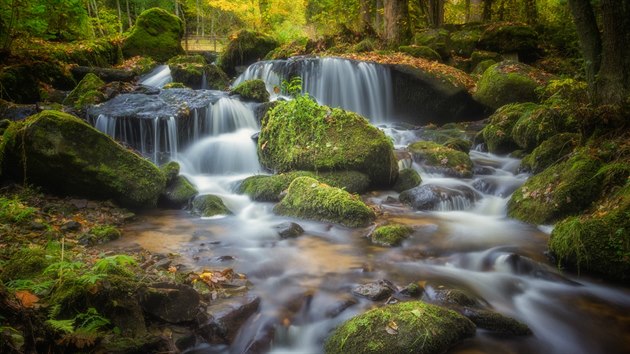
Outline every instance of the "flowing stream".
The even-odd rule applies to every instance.
[[[517,172],[519,160],[475,151],[470,152],[477,173],[471,179],[457,179],[429,173],[414,162],[411,166],[421,173],[424,184],[472,192],[445,200],[431,211],[416,211],[397,202],[397,192],[381,191],[363,195],[364,200],[379,206],[384,212],[383,218],[412,226],[415,232],[398,247],[388,248],[372,245],[367,237],[370,228],[351,229],[331,224],[283,217],[272,214],[272,203],[257,203],[233,192],[234,185],[247,176],[263,173],[256,154],[256,146],[251,137],[259,128],[254,116],[254,106],[225,96],[192,115],[198,129],[189,133],[192,142],[184,147],[175,142],[169,158],[180,162],[183,174],[195,184],[201,193],[219,195],[234,215],[200,219],[184,211],[158,210],[143,214],[125,230],[125,238],[109,246],[115,248],[138,244],[152,252],[181,254],[187,266],[195,270],[232,268],[239,273],[244,273],[252,284],[252,292],[261,298],[260,311],[247,320],[231,346],[200,344],[189,352],[198,353],[321,353],[324,341],[330,330],[344,321],[374,306],[374,302],[351,296],[351,289],[357,285],[385,278],[401,287],[413,282],[425,286],[424,300],[432,301],[441,286],[463,289],[480,297],[496,311],[524,322],[533,330],[533,336],[501,337],[482,330],[452,349],[448,353],[530,353],[587,354],[628,352],[630,347],[630,292],[625,288],[559,272],[545,256],[549,227],[525,224],[506,217],[506,205],[510,194],[529,177]],[[306,90],[322,102],[358,111],[370,117],[373,123],[388,122],[387,74],[374,64],[357,64],[337,59],[313,60],[299,65]],[[258,77],[266,80],[271,91],[286,74],[286,63],[263,62],[252,65],[236,83],[246,78]],[[274,226],[286,221],[298,222],[306,233],[294,239],[280,239]],[[401,147],[418,139],[413,130],[399,130],[385,124],[383,130]],[[104,118],[97,128],[115,135]],[[337,95],[335,89],[356,94],[351,96]],[[143,136],[150,140],[153,135],[148,130]]]

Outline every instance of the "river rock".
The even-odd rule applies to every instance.
[[[177,176],[172,182],[168,184],[166,188],[159,198],[159,204],[168,207],[178,209],[187,206],[192,199],[199,193],[197,189],[183,176]]]
[[[191,287],[183,284],[165,283],[156,283],[139,290],[140,304],[145,312],[164,321],[172,323],[179,323],[193,321],[196,317],[199,310],[200,298],[198,293]]]
[[[512,132],[514,126],[522,116],[528,115],[539,106],[529,102],[527,103],[513,104],[505,105],[498,109],[494,114],[490,116],[488,124],[481,130],[480,135],[485,143],[489,152],[500,154],[506,154],[515,150],[519,147],[514,140]]]
[[[65,113],[54,111],[44,111],[21,122],[14,122],[3,134],[4,157],[1,162],[3,175],[7,174],[17,180],[27,180],[31,183],[44,187],[55,194],[80,196],[98,199],[113,199],[122,206],[136,208],[155,206],[159,195],[165,186],[165,177],[155,165],[124,148],[106,135],[96,130],[82,120]]]
[[[548,167],[566,158],[578,145],[581,139],[581,135],[578,133],[562,133],[553,136],[543,142],[538,146],[528,155],[522,159],[521,163],[520,170],[530,172],[535,174],[541,172]]]
[[[459,178],[468,178],[472,176],[473,164],[468,154],[464,152],[450,148],[440,144],[428,141],[419,141],[409,145],[409,149],[412,154],[415,161],[422,164],[428,172],[445,174],[445,176]]]
[[[147,56],[152,58],[159,62],[164,62],[175,55],[182,54],[184,51],[181,45],[181,41],[184,31],[182,21],[176,16],[160,8],[151,8],[141,13],[138,17],[130,33],[124,40],[122,50],[125,57],[142,56]]]
[[[105,100],[105,96],[102,91],[106,83],[93,73],[87,73],[72,91],[68,95],[63,102],[65,105],[69,105],[78,110],[87,105],[92,105],[101,102]]]
[[[203,217],[209,217],[217,215],[228,215],[232,213],[225,205],[220,197],[213,195],[207,194],[209,195],[202,195],[198,196],[193,200],[192,207],[194,213]]]
[[[472,206],[477,199],[478,195],[474,190],[464,185],[445,186],[441,186],[433,184],[425,184],[403,192],[399,196],[400,201],[411,206],[417,210],[463,210]]]
[[[241,83],[231,90],[231,94],[239,95],[243,100],[249,100],[257,102],[262,103],[268,102],[270,97],[269,93],[266,88],[266,85],[264,81],[259,79],[255,79],[253,80],[248,80]]]
[[[520,336],[531,335],[532,333],[531,329],[524,323],[515,319],[490,310],[479,309],[466,307],[458,311],[464,316],[471,320],[477,327],[490,331],[496,334],[508,336]]]
[[[392,187],[394,191],[399,192],[399,193],[412,188],[416,187],[421,184],[422,180],[418,172],[411,168],[404,168],[399,171],[399,175],[397,180],[393,187]]]
[[[386,306],[368,311],[351,319],[335,329],[326,341],[324,346],[326,354],[347,353],[406,353],[429,354],[443,353],[467,337],[474,335],[476,326],[469,320],[454,311],[419,301],[410,301]]]
[[[209,322],[200,329],[201,336],[208,341],[212,343],[223,343],[228,344],[232,343],[241,326],[246,322],[248,318],[258,311],[260,303],[260,298],[255,295],[249,294],[241,297],[225,298],[212,303],[206,310],[210,318]]]
[[[404,239],[410,236],[413,232],[413,228],[406,225],[400,224],[389,224],[387,225],[379,226],[369,235],[372,243],[383,246],[395,246],[400,245]]]
[[[282,239],[298,237],[304,233],[304,229],[298,224],[293,222],[284,222],[273,227]]]
[[[240,30],[227,45],[223,52],[218,59],[218,64],[221,69],[229,75],[235,75],[237,66],[246,66],[264,58],[266,54],[277,47],[278,43],[272,38],[259,32],[244,30]]]
[[[321,106],[307,96],[301,96],[294,100],[280,103],[266,114],[258,141],[258,151],[261,164],[270,169],[281,172],[296,170],[321,171],[357,171],[366,174],[374,186],[392,186],[398,175],[398,167],[392,143],[381,130],[369,124],[367,120],[355,113],[325,106]]]
[[[84,66],[75,66],[71,68],[71,72],[76,81],[80,81],[88,74],[90,73],[95,75],[105,82],[112,82],[116,81],[129,82],[133,81],[136,77],[136,73],[132,71],[128,70],[109,68],[92,67]]]
[[[479,177],[473,181],[472,185],[476,190],[486,194],[494,195],[502,197],[506,197],[510,195],[521,185],[522,181],[517,179],[512,178],[506,179],[501,176],[496,176],[491,175]]]
[[[387,299],[390,296],[397,290],[395,285],[389,281],[384,279],[369,283],[360,285],[352,289],[352,293],[359,296],[367,298],[373,301],[378,301]]]
[[[291,216],[315,220],[332,222],[351,227],[361,227],[366,226],[375,219],[375,215],[374,211],[365,205],[358,196],[353,195],[341,189],[329,186],[309,177],[297,177],[290,185],[288,189],[287,194],[274,208],[274,212],[278,214]]]

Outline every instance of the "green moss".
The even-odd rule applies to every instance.
[[[495,63],[502,61],[503,59],[501,54],[494,52],[477,50],[472,52],[470,57],[471,61],[471,65],[473,68],[477,66],[482,62],[491,60]],[[489,64],[486,68],[490,66]]]
[[[522,104],[512,104],[501,107],[490,117],[488,123],[481,132],[482,137],[486,144],[489,151],[493,153],[503,154],[508,153],[516,149],[517,145],[512,138],[512,130],[517,121],[523,116],[528,114],[539,106],[531,102]]]
[[[581,140],[581,135],[576,133],[562,133],[553,136],[543,142],[521,161],[521,169],[531,172],[535,174],[541,172],[548,167],[560,161],[568,156],[575,148]]]
[[[441,171],[447,175],[462,178],[467,178],[472,176],[472,171],[473,165],[471,160],[467,153],[449,148],[443,145],[434,142],[424,141],[413,143],[408,147],[414,158],[414,160],[422,163],[428,167]]]
[[[325,221],[337,223],[350,227],[360,227],[365,226],[374,220],[375,216],[374,212],[361,201],[359,197],[351,194],[341,189],[322,184],[318,181],[309,177],[298,177],[291,182],[286,195],[279,204],[277,204],[273,211],[279,214],[315,220]]]
[[[203,217],[209,217],[217,215],[227,215],[232,214],[231,212],[225,205],[220,197],[213,195],[203,195],[199,196],[193,200],[193,211]]]
[[[429,60],[440,61],[442,60],[441,56],[434,50],[427,46],[400,46],[398,49],[399,51],[410,55],[417,58],[424,58]]]
[[[208,64],[204,69],[206,73],[207,85],[208,89],[222,90],[226,90],[229,86],[230,80],[227,74],[216,65],[214,64]]]
[[[550,167],[539,174],[532,177],[520,188],[515,191],[508,204],[508,215],[521,220],[538,224],[550,223],[583,210],[589,206],[599,195],[602,188],[601,183],[602,178],[596,174],[602,163],[589,155],[586,149],[577,151],[570,159]]]
[[[530,62],[536,59],[538,55],[538,35],[534,29],[528,26],[509,23],[496,23],[486,29],[479,40],[479,48],[487,50],[502,53],[517,53],[520,61]]]
[[[412,228],[406,225],[398,224],[389,224],[391,225],[380,226],[375,229],[370,236],[373,243],[384,246],[396,246],[400,244],[403,240],[407,238],[412,234],[413,230]]]
[[[424,29],[415,33],[413,37],[413,44],[420,46],[427,46],[439,53],[441,57],[445,58],[449,56],[447,48],[449,41],[449,32],[444,29]]]
[[[159,194],[165,186],[165,178],[156,166],[123,147],[85,122],[73,116],[58,111],[44,111],[18,124],[13,124],[2,136],[6,141],[4,167],[16,180],[24,180],[46,188],[53,193],[64,195],[76,195],[97,198],[113,199],[123,206],[136,208],[155,205]]]
[[[463,152],[467,154],[469,153],[472,146],[472,142],[469,140],[457,138],[453,138],[446,140],[443,145],[446,147]]]
[[[512,138],[520,147],[526,151],[531,151],[547,139],[559,133],[570,130],[575,130],[576,127],[572,127],[566,124],[564,118],[557,110],[543,106],[538,106],[537,108],[525,112],[514,125],[512,129]]]
[[[469,320],[453,311],[433,305],[418,301],[411,301],[386,306],[368,311],[351,319],[335,329],[325,343],[324,349],[327,354],[346,353],[405,353],[424,354],[443,353],[466,337],[471,336],[475,333],[475,326]]]
[[[574,217],[570,217],[559,222],[554,229],[549,240],[550,251],[557,257],[559,264],[578,269],[603,275],[610,279],[626,281],[630,278],[630,184],[627,185],[605,199],[592,213]]]
[[[418,172],[411,168],[406,168],[399,171],[399,175],[397,180],[392,189],[399,193],[409,189],[411,189],[421,184],[422,180]]]
[[[221,55],[218,60],[218,66],[226,73],[230,75],[234,75],[236,66],[248,65],[265,57],[269,52],[277,47],[278,43],[272,38],[258,32],[244,30],[240,30],[228,44]]]
[[[475,49],[480,38],[482,34],[480,30],[476,29],[467,29],[465,30],[457,31],[450,34],[450,42],[449,47],[456,55],[466,57],[470,57]]]
[[[351,52],[357,52],[355,53],[369,52],[374,51],[376,48],[377,44],[375,40],[371,38],[367,38],[352,46]]]
[[[160,8],[151,8],[141,13],[138,17],[135,24],[130,33],[124,41],[122,49],[125,56],[130,57],[139,55],[150,57],[159,62],[164,62],[176,55],[184,53],[180,42],[184,32],[182,21],[176,16]]]
[[[286,59],[293,56],[302,55],[307,53],[308,38],[300,38],[290,42],[282,45],[272,50],[265,56],[264,60],[271,60]]]
[[[258,79],[253,80],[248,80],[243,82],[237,86],[233,90],[232,88],[232,93],[240,95],[243,99],[247,100],[251,100],[263,103],[268,102],[270,97],[269,93],[266,88],[265,81]]]
[[[198,190],[183,176],[176,176],[172,182],[168,184],[166,189],[160,197],[160,202],[170,206],[178,208],[187,205],[191,199],[195,197],[198,193]]]
[[[174,161],[171,161],[167,163],[160,166],[160,171],[162,172],[166,179],[166,184],[168,185],[175,181],[176,177],[178,176],[180,171],[180,167],[179,163]]]
[[[539,87],[545,84],[546,78],[544,74],[527,65],[510,61],[503,61],[488,68],[483,74],[477,86],[477,90],[473,96],[478,101],[494,109],[496,109],[507,104],[521,102],[538,102],[538,96],[535,91]]]
[[[378,129],[370,125],[366,119],[354,113],[335,108],[321,106],[306,96],[301,96],[293,100],[280,103],[268,112],[264,119],[258,142],[258,152],[261,163],[268,168],[281,172],[296,170],[303,170],[324,172],[329,171],[357,171],[367,174],[375,186],[390,186],[398,176],[398,168],[391,141]]]
[[[179,82],[170,82],[172,83],[168,83],[161,88],[164,89],[174,89],[183,88],[187,88],[189,87],[184,84]]]
[[[13,199],[2,197],[0,197],[0,223],[6,223],[17,224],[24,223],[30,221],[35,212],[35,209],[27,206],[22,203],[17,199]]]
[[[498,63],[494,60],[490,59],[489,60],[485,60],[476,65],[472,66],[473,70],[472,68],[471,74],[473,75],[482,76],[488,68]]]
[[[122,234],[120,230],[116,227],[112,225],[99,225],[92,228],[85,236],[81,238],[83,242],[92,245],[105,243],[120,238]]]
[[[93,73],[88,73],[79,83],[74,90],[69,93],[63,103],[66,105],[71,105],[76,109],[80,109],[86,105],[100,102],[104,99],[104,95],[100,92],[106,83]]]
[[[51,261],[46,255],[46,251],[42,248],[34,245],[33,247],[23,248],[12,255],[4,265],[0,274],[0,280],[7,282],[13,280],[19,280],[30,279],[40,274],[46,267],[50,265]]]

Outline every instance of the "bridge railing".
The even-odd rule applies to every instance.
[[[227,37],[207,35],[203,36],[191,35],[187,35],[182,40],[182,47],[187,51],[213,51],[218,52],[222,51],[224,46],[227,41]]]

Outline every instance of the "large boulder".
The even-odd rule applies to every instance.
[[[476,100],[489,107],[496,109],[509,103],[526,102],[537,102],[539,99],[536,93],[536,89],[543,86],[547,83],[551,76],[530,66],[521,63],[510,61],[503,61],[489,67],[483,74],[477,86],[477,90],[473,96]]]
[[[471,188],[465,185],[442,186],[433,184],[425,184],[402,192],[399,197],[400,201],[408,205],[417,210],[464,210],[470,208],[479,197],[478,193]]]
[[[440,173],[450,177],[463,178],[468,178],[472,177],[473,164],[467,152],[462,152],[431,141],[419,141],[409,145],[408,149],[412,154],[415,161],[423,165],[426,170],[433,173]]]
[[[529,26],[525,25],[509,23],[498,23],[491,26],[487,27],[479,39],[479,48],[504,54],[510,54],[514,53],[518,54],[519,60],[528,63],[535,61],[539,56],[538,44],[539,40],[537,32]]]
[[[559,110],[541,105],[521,116],[512,129],[512,138],[518,144],[520,148],[526,151],[531,151],[538,146],[544,141],[557,134],[565,131],[576,130],[577,128],[576,124],[573,124],[560,113]]]
[[[64,195],[75,195],[101,199],[113,199],[122,206],[134,208],[155,206],[159,195],[165,187],[165,177],[155,165],[130,151],[78,118],[65,113],[54,111],[44,111],[21,122],[13,123],[5,132],[2,139],[4,146],[2,168],[5,173],[18,180],[23,180],[46,188],[54,193]]]
[[[228,215],[232,213],[225,205],[220,197],[213,195],[208,194],[204,195],[198,196],[193,200],[192,207],[194,213],[203,217],[210,217],[218,215]]]
[[[586,148],[575,152],[571,158],[548,168],[539,174],[532,177],[520,188],[515,191],[508,204],[508,216],[528,222],[539,224],[551,223],[558,220],[581,211],[588,207],[600,195],[602,176],[597,173],[602,164],[600,160],[590,155]]]
[[[434,354],[443,353],[467,337],[474,335],[476,326],[468,319],[451,310],[419,301],[409,301],[370,310],[349,320],[334,330],[325,343],[325,350],[326,354],[347,353],[401,353]]]
[[[84,76],[75,88],[67,96],[63,103],[72,106],[76,109],[80,109],[87,105],[101,102],[106,98],[102,91],[106,83],[93,73],[89,73]]]
[[[240,30],[228,44],[219,58],[218,63],[219,67],[229,75],[235,75],[237,66],[246,66],[264,58],[269,52],[277,47],[278,43],[272,38],[261,33],[247,30]]]
[[[325,106],[321,106],[307,96],[301,96],[294,100],[281,103],[268,112],[264,119],[258,141],[258,153],[262,165],[270,169],[280,172],[295,170],[322,171],[338,171],[345,170],[361,172],[367,174],[374,186],[389,186],[394,183],[398,175],[397,159],[394,155],[392,143],[383,132],[369,124],[367,120],[355,113]]]
[[[171,58],[168,62],[169,67],[174,82],[182,83],[187,87],[195,89],[207,89],[224,90],[229,84],[229,78],[220,68],[213,64],[207,64],[206,59],[200,55],[182,55]]]
[[[241,83],[231,90],[231,94],[236,94],[240,95],[242,99],[247,100],[251,100],[262,103],[268,102],[270,97],[269,93],[266,88],[266,85],[264,81],[259,79],[252,80],[248,80]]]
[[[349,193],[341,189],[329,186],[309,177],[299,177],[292,181],[286,195],[275,207],[273,211],[279,214],[314,220],[325,221],[336,223],[350,227],[361,227],[366,226],[375,219],[375,215],[374,211],[365,205],[358,196]]]
[[[47,61],[29,61],[18,64],[5,66],[0,69],[0,98],[17,103],[34,103],[47,98],[43,94],[42,88],[48,85],[56,89],[69,90],[73,88],[76,83],[68,71],[60,63],[51,60]]]
[[[450,33],[450,39],[449,48],[451,52],[458,56],[466,57],[470,57],[474,50],[475,50],[482,33],[480,29],[472,28],[457,31]]]
[[[536,174],[541,172],[548,167],[565,158],[577,147],[581,139],[581,135],[578,133],[562,133],[553,136],[543,142],[528,155],[522,159],[520,169],[526,171]]]
[[[182,21],[176,16],[160,8],[151,8],[141,13],[138,18],[128,37],[124,41],[122,49],[123,53],[126,57],[138,56],[147,56],[152,58],[159,62],[164,62],[175,55],[182,54],[184,51],[181,45],[181,41],[184,31]]]
[[[607,278],[627,282],[630,278],[630,244],[628,238],[630,227],[630,183],[606,198],[594,208],[595,212],[567,218],[559,222],[553,230],[549,240],[549,248],[561,264],[574,268],[600,274]]]
[[[514,125],[518,122],[520,118],[527,115],[539,107],[536,103],[522,103],[520,104],[514,104],[506,105],[498,109],[489,119],[488,124],[484,127],[480,133],[487,147],[488,151],[499,154],[505,154],[515,150],[519,147],[512,137],[512,132]]]

